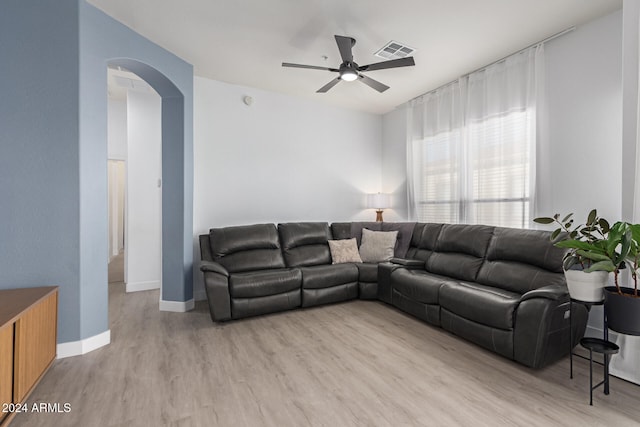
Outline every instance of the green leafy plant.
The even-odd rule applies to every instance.
[[[598,217],[596,209],[589,213],[586,223],[574,225],[573,212],[561,218],[560,214],[556,214],[552,217],[543,217],[535,218],[534,222],[541,224],[557,224],[557,228],[551,233],[551,239],[557,247],[569,249],[563,260],[565,271],[575,267],[589,272],[594,271],[613,271],[615,267],[614,263],[607,255],[606,246],[602,243],[606,240],[611,228],[609,223],[606,219]]]
[[[634,283],[634,297],[639,297],[638,290],[638,272],[640,268],[640,224],[628,224],[631,235],[629,249],[627,256],[626,261],[630,268],[630,272]],[[622,294],[621,290],[618,286],[618,293]]]
[[[635,288],[635,296],[638,296],[638,271],[640,267],[640,224],[631,224],[624,222],[616,222],[612,227],[607,220],[599,217],[595,208],[589,214],[585,223],[574,226],[573,214],[568,214],[560,220],[560,215],[556,214],[552,217],[542,217],[534,219],[534,222],[541,224],[558,224],[558,228],[552,232],[551,239],[557,247],[568,249],[563,261],[563,266],[566,270],[574,268],[582,269],[586,272],[599,271],[613,272],[615,285],[619,294],[623,295],[619,283],[619,272],[629,264]]]

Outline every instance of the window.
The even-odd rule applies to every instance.
[[[468,141],[472,187],[469,195],[470,200],[466,222],[520,228],[526,228],[529,223],[529,205],[530,199],[529,188],[531,143],[530,139],[533,114],[525,112],[516,112],[470,124],[468,128]]]
[[[530,227],[535,169],[536,129],[536,95],[542,87],[541,76],[544,48],[540,45],[521,52],[448,84],[409,102],[408,129],[409,140],[408,179],[410,216],[421,222],[484,224],[520,228]]]
[[[441,133],[424,139],[417,144],[418,149],[414,152],[418,175],[415,181],[416,193],[416,213],[418,221],[445,223],[473,223],[521,228],[525,228],[529,225],[530,173],[532,142],[529,135],[533,135],[534,117],[531,111],[519,111],[472,122],[461,129]]]

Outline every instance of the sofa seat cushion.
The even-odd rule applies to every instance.
[[[471,282],[446,282],[440,290],[440,303],[441,307],[463,318],[488,326],[505,330],[513,330],[514,322],[514,313],[520,302],[521,295],[510,291]]]
[[[440,290],[443,285],[451,281],[451,279],[421,270],[398,269],[392,273],[391,278],[392,288],[409,299],[425,304],[438,304]]]
[[[356,265],[358,269],[359,273],[358,280],[361,282],[378,282],[378,263],[358,263]]]
[[[273,295],[288,292],[296,289],[300,289],[302,280],[301,272],[297,269],[280,269],[276,270],[265,270],[243,273],[231,274],[229,281],[230,293],[233,298],[252,298]]]
[[[334,286],[341,285],[358,281],[358,269],[355,264],[336,264],[332,265],[323,265],[304,267],[300,267],[302,274],[302,289],[315,289],[328,288]]]

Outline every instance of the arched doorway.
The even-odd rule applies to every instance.
[[[118,66],[133,72],[149,84],[161,96],[162,177],[162,237],[161,241],[162,251],[162,288],[160,300],[160,309],[168,311],[186,311],[193,307],[192,290],[188,285],[192,283],[192,266],[185,263],[185,254],[192,250],[191,242],[184,238],[193,232],[184,228],[192,221],[185,221],[185,205],[191,203],[191,194],[185,194],[185,180],[193,178],[185,176],[185,107],[184,96],[172,81],[156,69],[140,61],[128,58],[116,58],[108,61],[108,66]]]

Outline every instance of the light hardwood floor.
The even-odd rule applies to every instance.
[[[158,291],[124,294],[124,284],[110,284],[111,345],[85,355],[56,361],[27,402],[70,403],[71,413],[19,413],[11,427],[28,426],[360,426],[525,426],[582,425],[640,426],[640,387],[613,377],[610,396],[597,389],[592,408],[588,403],[588,361],[576,359],[573,381],[568,378],[568,358],[544,370],[530,370],[377,302],[357,301],[218,324],[211,323],[205,302],[198,302],[194,311],[186,313],[158,312]]]

